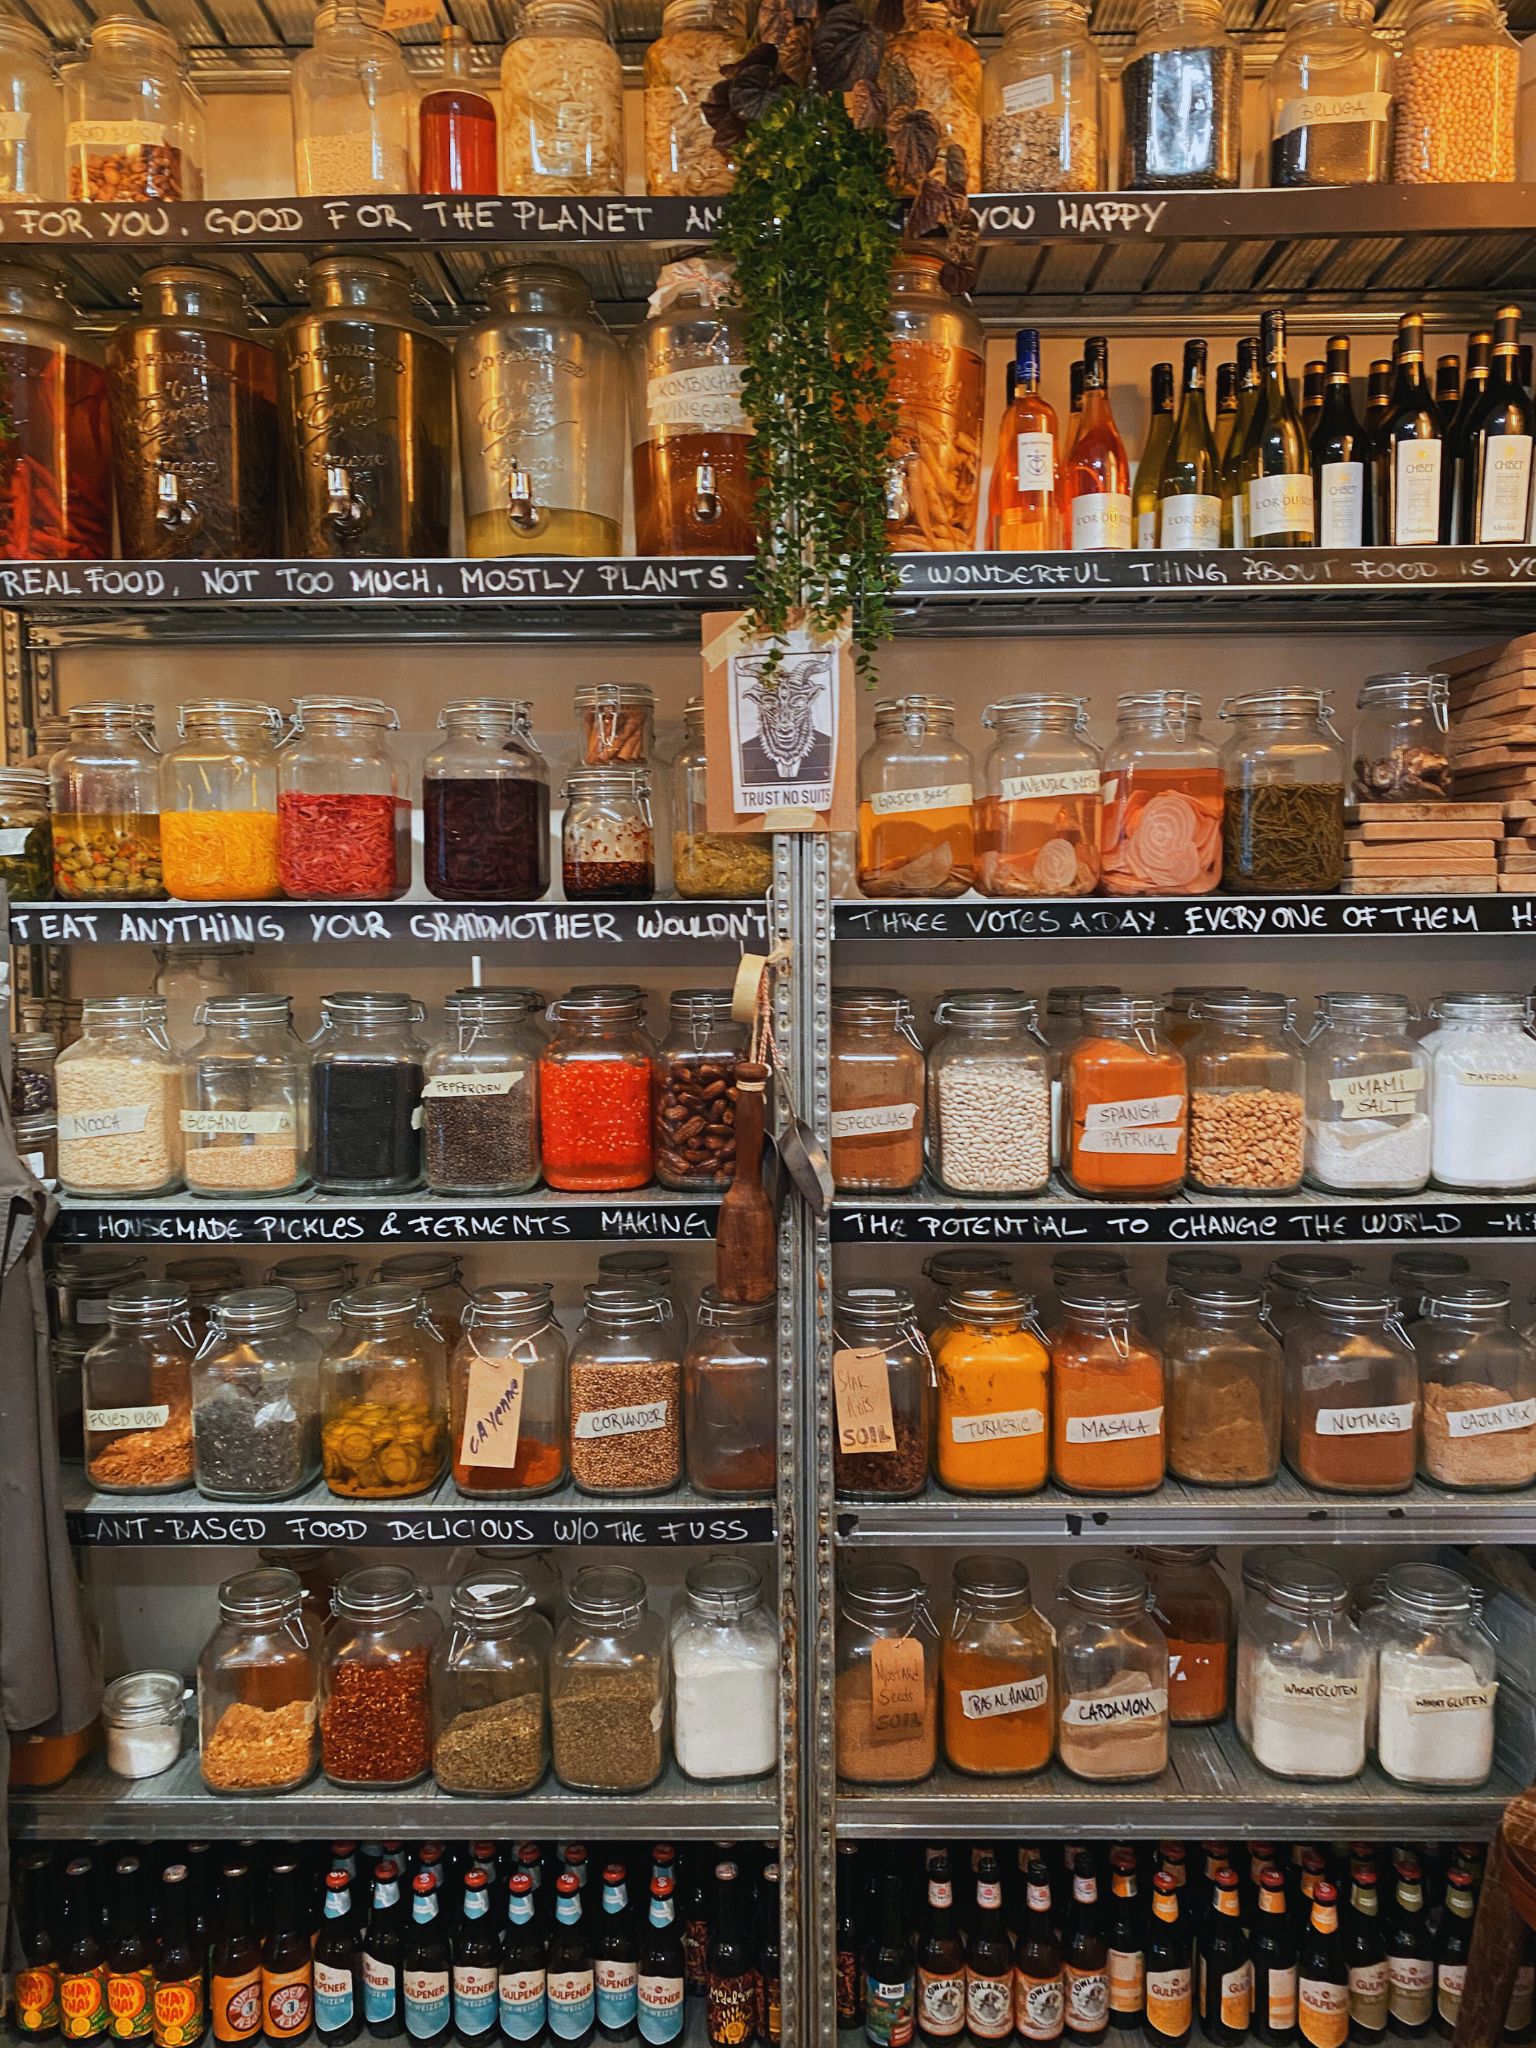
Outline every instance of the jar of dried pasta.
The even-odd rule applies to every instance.
[[[983,763],[976,829],[977,885],[982,894],[995,897],[1078,896],[1093,892],[1100,875],[1101,768],[1099,751],[1089,734],[1085,698],[1027,693],[991,704],[983,713],[982,724],[997,735]]]
[[[1100,59],[1089,30],[1086,0],[1013,0],[1004,13],[1002,43],[986,64],[983,81],[982,189],[991,192],[1102,190],[1105,176],[1100,110],[1102,79]]]
[[[164,1001],[153,997],[90,997],[84,1004],[82,1037],[60,1053],[54,1072],[58,1107],[60,1183],[67,1193],[89,1196],[151,1196],[169,1193],[181,1184],[181,1066],[166,1034]]]
[[[1190,1085],[1189,1184],[1205,1192],[1227,1194],[1289,1194],[1301,1188],[1303,1165],[1305,1114],[1304,1054],[1291,1032],[1290,999],[1278,992],[1254,991],[1238,996],[1206,995],[1198,1005],[1199,1032],[1185,1050]]]
[[[1423,1408],[1420,1456],[1421,1474],[1443,1486],[1466,1491],[1504,1491],[1526,1486],[1536,1477],[1536,1343],[1513,1327],[1510,1283],[1462,1277],[1436,1280],[1425,1286],[1422,1315],[1412,1326],[1412,1341],[1419,1365]]]
[[[950,700],[923,694],[880,701],[875,707],[875,738],[858,763],[858,885],[865,896],[957,896],[973,882],[973,763],[969,751],[954,737],[955,707]]]
[[[999,1555],[978,1555],[960,1560],[954,1568],[952,1616],[940,1652],[945,1757],[952,1768],[979,1776],[1015,1776],[1039,1770],[1049,1763],[1054,1746],[1053,1633],[1033,1604],[1028,1570],[1018,1559]]]
[[[905,998],[892,988],[837,990],[832,997],[829,1082],[831,1169],[840,1192],[903,1192],[916,1185],[923,1172],[924,1057]]]
[[[836,1765],[841,1776],[855,1783],[890,1784],[911,1783],[928,1776],[937,1761],[940,1646],[924,1583],[912,1566],[881,1561],[845,1569],[839,1582],[835,1656]]]
[[[1259,1284],[1225,1274],[1182,1277],[1175,1288],[1164,1333],[1169,1471],[1176,1477],[1199,1484],[1245,1487],[1273,1480],[1280,1462],[1283,1361],[1279,1340],[1264,1320],[1264,1294]]]
[[[980,475],[985,376],[981,325],[968,303],[952,296],[942,282],[943,259],[937,254],[906,250],[895,263],[888,325],[891,337],[890,390],[897,416],[886,484],[887,532],[892,550],[922,552],[962,551],[975,546]]]
[[[1393,177],[1398,184],[1512,182],[1516,176],[1516,126],[1520,60],[1519,45],[1507,30],[1505,11],[1492,0],[1421,0],[1408,19],[1396,70],[1396,116]]]
[[[529,0],[518,14],[516,30],[502,57],[502,189],[508,193],[526,195],[623,193],[623,68],[612,42],[608,0]]]
[[[643,71],[646,190],[653,195],[721,195],[730,190],[736,168],[730,156],[718,149],[702,110],[706,98],[726,67],[746,55],[746,0],[668,0],[662,12],[662,35],[646,49]]]
[[[716,833],[709,830],[707,811],[707,755],[702,701],[694,700],[685,708],[683,745],[674,760],[672,772],[672,855],[674,887],[682,898],[744,899],[763,896],[773,880],[773,835],[765,833]]]

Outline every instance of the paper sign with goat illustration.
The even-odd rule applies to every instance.
[[[704,698],[707,757],[707,820],[711,832],[850,830],[854,823],[852,665],[849,629],[825,637],[801,627],[788,632],[776,663],[766,642],[750,634],[744,613],[708,614],[703,622]]]

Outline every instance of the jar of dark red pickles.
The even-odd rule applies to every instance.
[[[282,889],[289,898],[390,899],[403,893],[411,881],[409,773],[387,736],[399,727],[399,714],[379,699],[306,695],[295,700],[291,735],[278,753],[279,863]]]
[[[6,486],[0,497],[0,558],[49,560],[100,559],[112,554],[112,487],[107,376],[95,345],[69,330],[56,281],[41,269],[8,261],[0,266],[0,389],[4,394]]]
[[[555,1032],[540,1061],[540,1110],[544,1175],[550,1187],[565,1191],[616,1191],[643,1186],[652,1179],[654,1165],[652,1115],[654,1050],[644,1023],[644,997],[636,987],[580,987],[550,1007]]]
[[[424,854],[426,887],[434,896],[447,901],[534,901],[546,894],[549,884],[549,794],[547,765],[532,735],[529,703],[516,699],[484,697],[448,703],[438,717],[442,737],[423,763]]]
[[[585,769],[570,775],[561,792],[566,805],[562,827],[562,884],[567,899],[645,898],[653,893],[655,881],[654,834],[648,773],[643,769]]]

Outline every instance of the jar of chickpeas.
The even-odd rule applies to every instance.
[[[1510,182],[1516,178],[1516,113],[1519,66],[1519,46],[1506,28],[1504,11],[1492,0],[1420,0],[1408,19],[1396,73],[1395,181],[1404,184]]]

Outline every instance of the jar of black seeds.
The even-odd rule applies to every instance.
[[[324,1193],[405,1193],[421,1181],[421,1136],[417,1118],[423,1084],[423,1049],[413,1032],[426,1016],[422,1006],[405,994],[345,992],[323,998],[321,1028],[314,1041],[311,1080],[311,1127],[314,1185]]]
[[[537,1080],[539,1044],[527,1027],[527,1013],[522,990],[486,988],[454,994],[445,1005],[450,1034],[428,1051],[422,1095],[422,1132],[424,1167],[428,1188],[437,1193],[486,1195],[527,1192],[539,1179]]]

